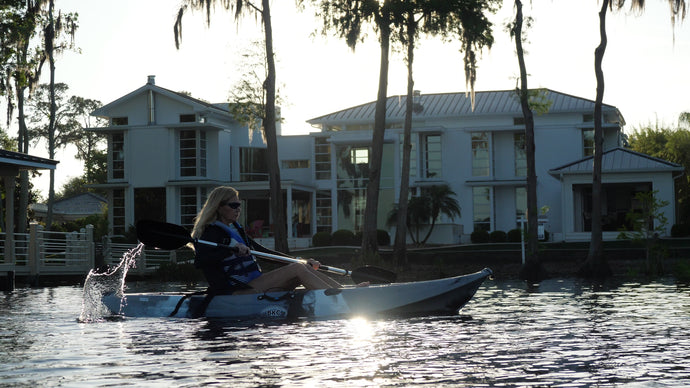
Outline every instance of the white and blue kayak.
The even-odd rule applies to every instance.
[[[220,295],[168,293],[130,293],[123,296],[107,295],[103,297],[102,301],[112,314],[128,317],[200,317],[244,320],[300,318],[329,319],[351,316],[419,316],[456,314],[474,295],[486,278],[492,276],[492,271],[486,268],[481,271],[466,275],[435,280],[402,283],[378,284],[365,287],[348,287],[336,289],[315,290],[297,289],[292,291],[270,292],[254,294]]]

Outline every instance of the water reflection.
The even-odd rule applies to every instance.
[[[130,319],[78,324],[82,294],[80,288],[21,289],[0,296],[0,385],[50,386],[54,385],[215,386],[476,386],[480,385],[529,386],[615,386],[627,384],[680,386],[690,384],[690,368],[686,361],[690,346],[687,330],[690,316],[690,288],[667,279],[644,283],[614,282],[600,286],[572,279],[546,281],[532,287],[517,281],[487,281],[458,316],[376,320],[361,318],[325,321],[302,320],[276,323],[181,319]]]

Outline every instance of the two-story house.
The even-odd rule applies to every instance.
[[[517,94],[514,90],[477,92],[474,110],[469,96],[463,93],[416,95],[414,103],[410,181],[411,195],[417,195],[428,186],[447,183],[456,194],[463,213],[459,219],[449,219],[443,215],[437,223],[430,242],[441,243],[467,242],[472,231],[477,229],[507,231],[519,226],[519,219],[526,217],[526,156],[523,118]],[[539,99],[548,102],[548,112],[535,116],[535,149],[538,207],[544,213],[538,215],[553,240],[587,240],[591,230],[589,216],[594,147],[593,132],[593,101],[550,90],[543,90]],[[308,122],[322,131],[313,134],[315,181],[324,208],[333,208],[332,219],[320,225],[317,218],[317,229],[332,224],[333,228],[357,229],[361,226],[366,194],[366,168],[374,121],[375,101],[312,119]],[[624,149],[623,117],[615,106],[603,105],[604,146],[602,215],[605,238],[614,240],[626,222],[625,213],[638,205],[633,196],[640,191],[658,190],[658,198],[671,203],[663,210],[671,225],[675,222],[674,180],[684,171],[681,166]],[[406,96],[392,96],[388,100],[378,226],[386,230],[384,222],[399,193],[402,159],[403,128],[406,103]]]
[[[234,121],[227,104],[212,104],[155,85],[154,76],[150,76],[147,84],[92,113],[109,119],[109,127],[87,129],[108,135],[108,167],[109,213],[114,234],[120,234],[139,219],[152,218],[190,226],[207,193],[215,186],[227,184],[237,188],[244,202],[242,221],[256,238],[271,235],[265,143],[260,134]],[[465,93],[416,95],[412,131],[413,145],[410,176],[411,196],[432,185],[449,184],[462,208],[462,217],[438,219],[430,243],[465,243],[474,229],[507,231],[516,227],[526,211],[526,158],[521,110],[514,91],[477,92],[474,110]],[[316,131],[300,136],[278,136],[281,175],[291,246],[306,246],[315,231],[360,230],[363,222],[375,101],[308,120]],[[553,91],[545,91],[544,97],[551,102],[547,113],[535,116],[538,206],[550,210],[542,216],[553,240],[586,239],[589,233],[588,210],[591,199],[591,156],[593,152],[593,101]],[[612,234],[624,221],[624,213],[636,205],[632,197],[638,191],[658,190],[660,198],[671,202],[664,214],[674,223],[674,178],[683,167],[623,149],[623,117],[614,106],[605,105],[604,205],[605,227]],[[391,96],[388,105],[378,216],[379,228],[389,230],[385,221],[399,195],[405,96]]]
[[[191,227],[197,212],[204,203],[207,193],[218,185],[231,184],[239,190],[244,202],[242,222],[253,228],[252,232],[256,237],[270,233],[270,225],[266,145],[260,131],[254,131],[234,120],[226,104],[213,104],[155,85],[155,77],[150,75],[145,85],[93,112],[92,115],[108,118],[108,127],[85,129],[105,134],[108,140],[108,182],[99,186],[108,190],[109,220],[115,235],[123,234],[140,219],[165,220]],[[300,190],[299,183],[287,179],[283,181],[288,201],[288,211],[292,212],[293,202],[297,207],[294,212],[308,216],[312,213],[302,203],[309,203],[310,193]]]

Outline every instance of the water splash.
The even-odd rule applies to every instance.
[[[144,243],[139,243],[138,245],[123,254],[119,264],[112,269],[103,273],[98,273],[91,269],[84,283],[82,309],[78,322],[100,322],[111,313],[101,301],[104,295],[113,294],[119,297],[124,296],[126,276],[130,268],[136,268],[136,260],[144,249]]]

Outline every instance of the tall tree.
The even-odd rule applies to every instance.
[[[50,78],[49,85],[50,103],[48,133],[48,140],[49,158],[53,159],[55,155],[56,143],[56,112],[57,108],[56,104],[55,67],[55,57],[66,50],[74,48],[74,36],[78,27],[77,20],[77,14],[70,13],[63,15],[60,10],[55,17],[55,0],[49,0],[48,9],[47,21],[44,26],[43,32],[44,44],[44,49],[49,62]],[[50,173],[49,194],[47,207],[46,224],[46,228],[50,229],[52,225],[53,211],[53,205],[55,194],[55,170],[51,168]]]
[[[276,250],[288,253],[287,234],[287,221],[281,187],[280,171],[278,159],[278,152],[276,126],[276,77],[275,58],[273,48],[273,35],[270,8],[270,0],[264,0],[258,5],[253,1],[242,0],[228,1],[204,0],[186,0],[179,10],[174,27],[175,40],[178,50],[182,33],[182,19],[187,8],[206,10],[206,23],[210,25],[210,17],[212,9],[218,1],[225,9],[233,12],[236,23],[244,14],[252,14],[260,16],[264,33],[265,56],[267,75],[263,84],[266,92],[266,100],[264,106],[263,129],[266,138],[271,202],[270,200],[271,213],[273,217],[273,227]]]
[[[669,128],[651,124],[639,128],[635,128],[633,132],[628,138],[630,148],[635,151],[682,165],[685,169],[685,175],[676,180],[676,223],[686,223],[690,222],[690,128],[683,128],[679,121],[679,128]]]
[[[492,24],[485,15],[489,12],[495,12],[497,2],[492,0],[482,1],[451,0],[443,2],[429,1],[399,1],[393,3],[394,26],[398,29],[393,35],[394,40],[399,41],[406,50],[406,62],[408,68],[406,110],[403,134],[403,151],[402,172],[397,215],[398,216],[394,246],[394,256],[399,266],[406,261],[406,241],[407,213],[409,187],[412,116],[415,110],[423,109],[422,105],[414,102],[414,81],[413,74],[414,52],[417,35],[422,34],[434,36],[439,35],[448,42],[461,41],[461,52],[465,52],[464,61],[466,84],[474,97],[474,86],[477,68],[476,64],[477,52],[486,47],[490,48],[493,42]]]
[[[595,74],[597,82],[594,112],[594,151],[592,181],[592,207],[591,212],[592,220],[590,245],[587,258],[580,269],[580,275],[587,277],[595,277],[600,278],[610,276],[612,272],[603,254],[603,237],[601,219],[602,162],[603,152],[602,108],[605,85],[604,74],[602,68],[602,64],[607,45],[606,22],[607,10],[622,9],[625,5],[625,0],[603,0],[599,15],[599,21],[600,43],[595,50]],[[675,26],[675,21],[685,18],[686,0],[667,0],[670,6],[672,26]],[[642,12],[646,3],[642,0],[631,0],[631,10]]]
[[[357,44],[363,37],[363,29],[368,25],[377,30],[380,47],[379,79],[375,111],[374,127],[369,157],[370,174],[367,186],[363,228],[362,235],[362,251],[365,258],[378,250],[376,234],[378,203],[385,129],[388,77],[391,31],[391,4],[394,0],[384,0],[380,2],[376,0],[314,0],[315,3],[320,3],[320,7],[324,33],[331,31],[345,39],[348,46],[354,50]]]
[[[538,223],[537,200],[537,182],[535,156],[534,121],[534,116],[531,106],[523,44],[523,29],[524,19],[522,3],[520,0],[515,0],[516,17],[511,30],[511,34],[515,41],[517,55],[520,72],[520,84],[517,90],[525,124],[525,140],[527,172],[527,245],[526,260],[520,273],[522,278],[530,280],[540,280],[546,275],[538,255]]]
[[[34,45],[36,36],[42,27],[43,12],[48,0],[32,1],[15,0],[3,3],[3,28],[0,34],[0,49],[3,53],[2,71],[0,71],[0,80],[6,93],[7,105],[7,121],[9,126],[15,107],[17,111],[18,134],[17,139],[17,152],[29,153],[29,139],[24,108],[27,88],[30,94],[38,82],[43,64],[46,58],[44,50]],[[20,172],[20,183],[16,230],[23,233],[27,230],[27,212],[30,194],[29,172],[24,170]]]
[[[108,121],[100,117],[93,117],[90,113],[101,107],[102,103],[97,100],[89,99],[78,96],[71,96],[68,101],[68,105],[71,110],[71,126],[79,131],[75,134],[75,140],[74,144],[77,149],[76,159],[84,161],[85,171],[85,182],[92,183],[96,181],[96,177],[101,171],[99,161],[102,160],[102,156],[107,152],[105,148],[106,144],[106,137],[98,132],[90,131],[84,131],[85,128],[104,126]]]

